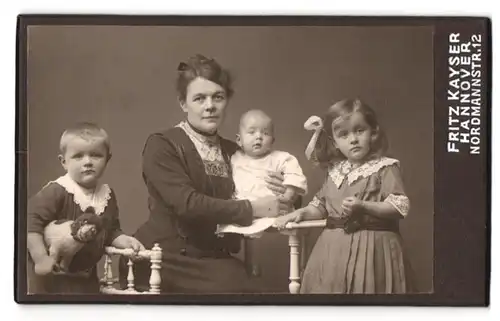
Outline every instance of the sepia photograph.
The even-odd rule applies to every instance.
[[[199,18],[135,20],[131,23],[103,23],[103,19],[41,17],[24,24],[24,39],[18,47],[21,63],[17,74],[25,80],[19,92],[20,126],[27,156],[17,164],[23,190],[18,189],[18,220],[17,265],[18,300],[63,302],[74,297],[101,303],[113,297],[140,303],[173,297],[179,302],[238,302],[234,295],[250,296],[246,303],[325,303],[331,294],[344,303],[361,294],[365,302],[409,304],[408,296],[434,295],[446,280],[439,278],[444,261],[437,257],[450,249],[442,234],[454,235],[443,220],[441,202],[448,204],[443,186],[457,186],[459,179],[436,185],[438,172],[449,163],[440,162],[439,154],[486,157],[485,127],[485,73],[486,35],[464,33],[443,37],[449,50],[440,79],[448,79],[442,86],[436,80],[436,27],[428,21],[352,20],[330,18],[330,23],[262,23],[228,18],[224,23]],[[478,255],[474,272],[486,274],[486,246],[479,252],[471,230],[471,251]],[[445,131],[444,142],[437,139],[436,107],[441,98],[449,103],[441,109],[448,121],[438,127]],[[456,199],[487,191],[487,181],[477,181],[478,185],[462,185]],[[459,200],[450,215],[462,215]],[[203,295],[187,300],[177,295]],[[475,287],[484,292],[487,280]],[[489,213],[481,212],[477,218],[486,220]],[[452,269],[456,258],[449,261],[445,269]],[[443,86],[442,97],[435,94]]]

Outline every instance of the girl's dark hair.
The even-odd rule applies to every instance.
[[[178,76],[176,84],[178,96],[179,100],[185,100],[188,86],[192,81],[198,77],[201,77],[211,81],[223,87],[226,92],[227,97],[230,98],[234,92],[232,88],[232,79],[229,72],[221,67],[218,62],[213,59],[210,59],[200,54],[196,54],[188,59],[187,62],[181,62],[178,67]]]
[[[374,158],[384,156],[388,148],[388,141],[384,132],[380,127],[375,112],[369,105],[358,99],[344,99],[333,104],[323,116],[322,119],[324,127],[318,138],[313,157],[321,164],[332,164],[346,158],[340,151],[335,148],[333,138],[332,125],[333,121],[339,117],[344,117],[358,111],[364,116],[365,120],[372,130],[374,134],[371,146],[370,154],[368,158]]]

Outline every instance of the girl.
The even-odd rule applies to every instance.
[[[409,289],[401,238],[398,230],[399,220],[407,215],[409,210],[409,199],[405,194],[398,160],[384,157],[387,147],[387,142],[383,133],[378,124],[374,111],[358,99],[348,99],[337,102],[329,108],[322,120],[314,116],[306,122],[306,127],[315,121],[316,131],[310,144],[316,148],[306,151],[307,157],[328,167],[328,175],[321,189],[307,206],[277,219],[276,226],[281,229],[289,222],[297,222],[305,220],[316,220],[326,218],[327,224],[315,245],[305,268],[300,293],[406,293]]]
[[[144,250],[144,246],[134,238],[126,235],[121,232],[116,197],[112,189],[106,184],[98,183],[111,157],[109,137],[103,129],[91,123],[82,123],[65,131],[62,135],[60,142],[61,155],[59,159],[67,174],[54,181],[50,182],[28,201],[28,268],[29,294],[50,293],[66,294],[99,293],[99,284],[96,269],[96,265],[104,253],[104,247],[109,245],[119,248],[131,248],[137,251]],[[82,249],[73,257],[67,270],[55,274],[51,273],[58,265],[55,258],[48,255],[44,238],[44,229],[50,223],[57,220],[74,220],[90,211],[101,217],[101,230],[91,242],[86,243]]]

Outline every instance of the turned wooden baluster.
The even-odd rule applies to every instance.
[[[161,273],[160,275],[162,256],[162,250],[159,246],[159,244],[155,244],[152,250],[143,250],[136,253],[131,249],[119,249],[112,247],[107,247],[106,252],[104,265],[105,275],[102,282],[105,283],[105,293],[114,294],[132,294],[136,293],[141,294],[159,294],[161,285]],[[150,288],[148,292],[137,292],[135,289],[135,279],[133,269],[134,263],[131,258],[131,257],[136,255],[142,258],[149,259],[151,263]],[[113,285],[115,281],[112,274],[112,255],[122,255],[129,258],[128,262],[127,289],[125,290],[120,290],[114,289]]]
[[[290,271],[289,280],[290,278],[289,289],[290,293],[295,294],[299,293],[300,286],[300,282],[299,284],[300,279],[299,262],[299,246],[300,244],[298,235],[298,231],[294,230],[289,233],[290,260]]]
[[[133,291],[135,290],[134,283],[133,264],[132,260],[129,258],[127,265],[128,265],[128,271],[127,280],[128,282],[127,287],[128,285],[128,290]]]
[[[107,256],[109,255],[105,254],[104,259],[104,274],[102,279],[100,280],[103,282],[105,282],[107,278],[107,276],[108,263]]]
[[[162,253],[162,249],[160,248],[158,243],[155,243],[151,251],[150,258],[151,265],[150,288],[150,293],[160,293],[161,278],[160,269],[161,271]]]
[[[106,253],[104,256],[104,267],[103,276],[100,280],[101,284],[106,284],[107,282],[107,270],[108,266],[107,255]]]
[[[303,246],[305,245],[305,238],[301,236],[300,229],[321,227],[325,227],[326,223],[326,220],[316,220],[314,221],[306,221],[298,223],[287,223],[285,230],[281,233],[288,235],[289,239],[290,255],[290,271],[289,280],[290,278],[289,289],[290,293],[295,294],[299,293],[300,285],[300,281],[302,270],[305,265],[305,248],[303,247],[301,253],[299,253],[299,248],[301,244],[301,240],[304,241]],[[303,260],[299,260],[301,255]]]
[[[109,288],[113,288],[113,283],[114,283],[113,279],[112,266],[112,260],[111,255],[107,254],[105,258],[105,273],[106,287]]]

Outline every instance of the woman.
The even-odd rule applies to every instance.
[[[219,136],[217,131],[223,122],[228,101],[233,93],[229,73],[214,60],[197,55],[180,64],[178,70],[177,89],[180,106],[188,118],[171,129],[149,135],[143,151],[143,178],[148,190],[150,217],[136,232],[135,237],[148,249],[158,242],[163,251],[161,292],[176,293],[237,293],[258,291],[248,277],[243,263],[230,254],[239,252],[241,239],[238,235],[228,234],[221,237],[214,234],[217,224],[238,224],[246,226],[251,224],[253,217],[275,217],[281,208],[288,207],[275,197],[269,197],[250,202],[246,200],[231,200],[234,186],[231,173],[230,157],[238,149],[236,144]],[[148,289],[150,272],[149,262],[135,262],[135,286],[142,290]],[[270,177],[270,187],[278,194],[283,193],[282,178],[277,174]],[[127,268],[125,259],[121,259],[120,276],[122,287],[126,286]]]

